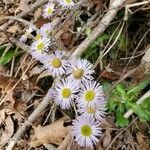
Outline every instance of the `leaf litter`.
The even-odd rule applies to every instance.
[[[47,91],[42,89],[43,86],[47,85],[47,83],[52,83],[49,73],[39,66],[41,65],[36,61],[30,65],[30,69],[26,73],[17,86],[17,87],[12,90],[13,86],[17,83],[22,74],[26,69],[31,59],[28,55],[27,59],[19,58],[20,62],[16,61],[16,63],[14,67],[14,71],[17,71],[18,67],[21,67],[17,77],[8,77],[6,74],[6,69],[8,73],[11,67],[10,64],[6,67],[6,66],[0,68],[1,75],[0,76],[0,85],[1,91],[0,93],[3,97],[9,93],[9,95],[4,103],[1,107],[0,114],[0,124],[1,128],[0,139],[0,146],[5,148],[8,142],[19,127],[24,121],[38,105],[40,103],[40,99],[44,96]],[[56,147],[60,145],[70,131],[71,125],[65,126],[64,128],[64,123],[67,118],[62,118],[62,114],[69,112],[63,112],[61,115],[59,110],[51,112],[52,116],[58,121],[52,122],[53,118],[48,116],[47,120],[46,125],[42,125],[45,120],[47,115],[49,114],[49,110],[52,105],[50,102],[49,106],[41,116],[40,121],[34,124],[41,124],[35,127],[32,123],[32,128],[28,128],[28,133],[26,132],[22,140],[28,145],[26,148],[30,146],[35,148],[40,147],[44,149],[42,145],[47,144],[54,144]],[[102,127],[104,134],[96,149],[107,149],[111,143],[111,149],[139,149],[148,150],[150,146],[149,143],[149,139],[146,132],[150,129],[148,124],[145,130],[145,127],[138,131],[138,127],[135,127],[134,124],[129,127],[127,131],[123,129],[116,126],[114,122],[115,122],[114,117],[111,115]],[[68,51],[72,51],[85,38],[85,32],[77,33],[77,28],[84,28],[84,21],[87,21],[86,17],[92,16],[92,13],[90,14],[93,8],[98,11],[104,10],[108,4],[103,1],[99,1],[95,0],[93,1],[89,0],[89,2],[84,4],[82,9],[77,13],[81,14],[79,18],[72,18],[68,19],[60,29],[56,35],[58,42],[62,47]],[[16,1],[12,0],[7,1],[3,0],[5,8],[3,11],[3,16],[8,15],[15,14],[28,9],[29,2],[33,3],[33,1],[27,0]],[[109,61],[114,64],[113,69],[115,70],[105,70],[106,68],[104,66],[104,72],[99,72],[103,79],[113,82],[120,79],[123,75],[124,66],[122,62],[119,62],[119,65],[111,61],[112,57]],[[136,83],[149,77],[149,53],[147,52],[140,65],[138,66],[137,71],[133,76],[131,76]],[[50,21],[39,17],[41,14],[41,7],[33,13],[35,14],[29,14],[29,18],[34,18],[35,23],[39,28],[45,23]],[[15,23],[15,25],[11,25],[7,30],[10,34],[14,35],[17,34],[18,36],[23,28],[19,23]],[[8,43],[7,38],[4,33],[0,33],[0,43]],[[53,19],[57,22],[61,18],[63,21],[64,17],[58,15]],[[96,48],[101,49],[106,43],[100,43]],[[107,58],[103,61],[107,64]],[[71,141],[70,145],[76,144]],[[71,47],[69,46],[73,43],[76,43]],[[34,96],[32,95],[36,90],[36,94]],[[132,130],[132,128],[136,129],[138,132]],[[139,120],[136,120],[135,123],[139,123]],[[4,22],[0,20],[0,25]],[[121,51],[120,55],[124,56]],[[92,25],[96,25],[95,21]],[[133,67],[134,62],[130,67]],[[7,8],[10,10],[7,12]],[[74,36],[78,36],[75,39]],[[48,89],[50,85],[46,87]],[[35,136],[37,138],[32,138]],[[128,69],[125,71],[128,72]],[[61,20],[60,24],[62,24]],[[20,66],[18,65],[23,64]]]

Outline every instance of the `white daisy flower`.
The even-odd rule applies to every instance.
[[[33,42],[30,47],[30,53],[32,56],[33,57],[38,60],[42,62],[43,62],[43,61],[45,58],[47,54],[44,52],[48,51],[48,47],[50,46],[50,40],[47,38],[40,38],[40,39]]]
[[[41,53],[45,53],[43,52],[48,51],[48,47],[50,46],[50,39],[46,38],[42,37],[44,38],[40,38],[39,40],[34,41],[31,45],[31,50],[36,51]]]
[[[90,118],[88,119],[94,118],[99,121],[102,121],[104,119],[106,112],[105,113],[106,107],[105,109],[106,105],[106,102],[105,101],[101,101],[101,102],[95,105],[91,106],[85,106],[78,108],[78,111],[80,115],[86,118]]]
[[[76,60],[71,60],[73,61],[69,60],[71,61],[70,66],[71,70],[70,68],[67,72],[68,76],[69,75],[68,77],[79,82],[80,84],[80,82],[84,82],[88,80],[92,80],[94,78],[90,75],[94,73],[93,66],[90,62],[84,59],[78,59]]]
[[[53,27],[51,23],[47,23],[43,25],[40,29],[40,32],[43,36],[47,35],[45,36],[49,36],[52,31]]]
[[[98,142],[101,135],[101,129],[99,123],[95,121],[95,120],[91,118],[92,119],[86,119],[82,117],[81,117],[77,118],[77,119],[73,121],[72,134],[75,138],[75,140],[77,143],[78,144],[82,147],[91,148],[93,148],[93,144],[96,144]]]
[[[62,80],[58,83],[56,84],[55,91],[53,95],[54,95],[54,100],[58,106],[59,104],[61,108],[64,109],[68,109],[72,106],[74,99],[76,99],[77,98],[78,88],[77,84],[74,81],[70,80],[66,80],[64,79]]]
[[[50,2],[46,4],[43,10],[43,16],[44,18],[48,18],[49,19],[53,14],[55,10],[54,6],[55,8],[55,4],[54,3],[50,3]]]
[[[25,43],[26,42],[28,37],[26,37],[28,36],[24,34],[22,35],[21,36],[19,40],[20,42]]]
[[[38,30],[36,35],[35,38],[37,41],[43,38],[44,37],[41,33],[40,30]],[[46,36],[45,37],[46,39]]]
[[[46,53],[42,53],[38,51],[30,51],[30,53],[32,56],[34,58],[39,61],[43,63],[43,59],[44,61],[45,59],[46,58],[48,54]]]
[[[75,6],[75,4],[73,0],[58,0],[58,3],[65,8],[73,8],[71,7]]]
[[[68,62],[65,58],[66,54],[64,51],[57,51],[59,50],[55,51],[54,53],[48,55],[43,62],[45,68],[49,70],[48,71],[52,74],[52,76],[56,77],[54,76],[59,76],[63,75],[66,71],[68,67]]]
[[[77,104],[79,108],[82,107],[93,106],[98,105],[104,102],[105,101],[103,92],[102,88],[99,83],[98,83],[95,81],[88,81],[90,82],[86,82],[84,85],[83,83],[80,91],[79,96],[77,100]]]
[[[35,30],[37,29],[33,26],[31,26],[27,29],[26,29],[25,33],[20,37],[19,41],[24,43],[28,40],[26,39],[29,38],[31,34],[34,30]]]

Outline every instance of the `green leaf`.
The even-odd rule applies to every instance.
[[[117,113],[116,116],[116,125],[121,126],[119,127],[124,127],[128,125],[129,124],[129,120],[122,115],[123,114]]]
[[[112,86],[112,84],[108,82],[104,82],[102,83],[104,92],[107,92]]]
[[[146,98],[142,103],[141,106],[146,109],[150,109],[150,98]]]
[[[15,52],[15,49],[9,49],[9,51],[4,54],[0,59],[0,65],[4,65],[8,63],[9,61],[10,63],[10,61],[13,57],[17,55]]]
[[[118,112],[122,114],[124,114],[125,110],[125,105],[122,103],[121,102],[118,106],[117,111]]]
[[[123,86],[122,85],[118,85],[116,88],[116,89],[120,95],[121,96],[121,100],[125,101],[124,102],[128,99],[127,98],[126,92]]]
[[[0,46],[0,57],[2,55],[5,49],[4,47]]]
[[[93,48],[97,46],[101,43],[104,43],[105,42],[110,38],[108,34],[103,33],[102,35],[97,38],[95,42],[93,42],[93,45],[92,43],[91,48]]]
[[[150,121],[150,111],[147,109],[146,109],[139,105],[135,103],[136,104],[130,103],[128,104],[132,107],[131,108],[135,114],[136,113],[139,117],[139,118],[143,119],[147,121]]]
[[[150,80],[146,80],[144,81],[138,85],[134,87],[126,93],[128,94],[128,95],[133,93],[137,94],[144,89],[149,85],[150,85]]]
[[[107,107],[110,112],[112,111],[116,112],[115,111],[118,104],[114,101],[116,100],[111,99],[109,101],[108,99]]]
[[[119,38],[117,42],[120,49],[120,50],[125,51],[129,42],[128,41],[127,35],[126,37],[123,33],[121,33]]]

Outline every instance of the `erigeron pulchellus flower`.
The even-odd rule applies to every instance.
[[[54,6],[55,8],[55,4],[50,2],[48,3],[44,6],[43,12],[43,16],[44,18],[48,18],[49,19],[53,14],[55,10]]]
[[[50,39],[48,38],[40,38],[39,40],[35,40],[31,45],[31,50],[32,50],[36,51],[40,53],[45,53],[43,52],[48,51],[48,47],[50,46]]]
[[[29,38],[31,34],[34,30],[35,30],[37,29],[33,26],[31,26],[27,29],[26,29],[25,33],[20,37],[19,41],[24,43],[28,40],[26,39]]]
[[[46,53],[44,52],[48,51],[48,47],[50,46],[50,39],[46,38],[40,38],[40,39],[33,42],[30,47],[30,54],[36,59],[40,61],[43,61],[41,60],[45,59]]]
[[[91,148],[93,148],[93,144],[96,144],[98,142],[101,135],[101,131],[100,124],[97,122],[92,118],[90,119],[84,118],[80,116],[80,117],[73,121],[72,134],[74,136],[75,140],[77,143],[78,144],[82,147]]]
[[[71,7],[75,6],[75,4],[73,0],[57,0],[60,5],[65,8],[73,8]]]
[[[53,27],[51,23],[47,23],[43,25],[40,29],[40,32],[43,36],[47,35],[45,36],[49,36],[52,31]]]
[[[106,112],[105,114],[106,107],[105,109],[106,105],[106,102],[104,100],[102,101],[98,104],[92,105],[94,106],[85,106],[78,108],[78,110],[79,114],[85,118],[90,118],[88,119],[94,118],[99,121],[105,120],[104,119]]]
[[[35,40],[37,41],[43,38],[43,37],[48,38],[45,36],[43,36],[43,33],[42,35],[39,29],[36,33]]]
[[[43,62],[45,68],[48,69],[48,70],[51,74],[53,77],[59,76],[64,74],[66,71],[68,66],[68,62],[65,57],[66,55],[67,54],[63,51],[56,50],[55,52],[48,55]]]
[[[104,96],[102,88],[99,83],[98,83],[95,81],[90,81],[88,82],[84,82],[86,83],[82,84],[81,89],[79,94],[79,98],[77,100],[77,104],[79,108],[82,107],[92,106],[101,104],[104,100]]]
[[[93,79],[93,77],[91,75],[94,73],[93,66],[90,62],[84,59],[76,59],[71,61],[70,59],[70,68],[67,72],[68,76],[69,75],[68,77],[74,80],[80,82],[78,83],[82,82],[86,82],[88,79],[88,81]]]
[[[78,87],[74,81],[68,79],[64,79],[60,81],[56,84],[55,89],[55,91],[53,95],[54,95],[54,100],[58,106],[59,105],[62,109],[68,109],[73,105],[74,99],[78,98],[77,97]]]

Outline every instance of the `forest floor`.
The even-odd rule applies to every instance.
[[[75,4],[69,8],[60,3],[68,0],[49,0],[49,2],[54,4],[54,13],[49,17],[45,17],[44,13],[45,6],[48,0],[1,0],[0,3],[0,150],[55,150],[91,150],[150,150],[150,53],[150,0],[144,0],[79,0],[71,1]],[[53,27],[49,37],[51,44],[46,51],[47,55],[55,54],[56,50],[65,51],[66,55],[66,59],[70,60],[76,58],[87,60],[92,64],[95,71],[93,75],[94,80],[102,85],[106,104],[105,114],[100,122],[101,134],[96,144],[93,143],[91,148],[80,146],[72,134],[72,121],[80,115],[77,109],[76,103],[69,109],[62,109],[61,105],[57,105],[51,95],[51,89],[59,82],[60,78],[66,78],[66,74],[58,78],[53,76],[53,73],[44,68],[44,60],[38,59],[32,53],[31,46],[33,41],[39,40],[38,37],[39,31],[43,25],[51,22]],[[21,41],[22,34],[26,36],[26,41]],[[33,26],[37,29],[29,31]]]

